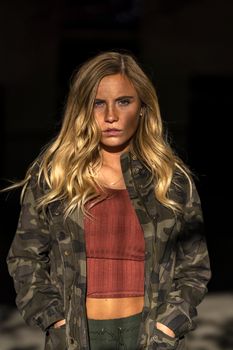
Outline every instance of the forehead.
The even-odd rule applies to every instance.
[[[133,96],[137,95],[137,93],[134,87],[134,86],[128,78],[127,76],[120,74],[113,74],[115,75],[110,75],[106,76],[101,80],[97,89],[97,97],[102,97],[102,98],[106,97],[117,96],[133,95]]]

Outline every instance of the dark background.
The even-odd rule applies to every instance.
[[[70,77],[74,69],[88,58],[104,50],[121,49],[129,51],[136,55],[143,68],[153,81],[158,93],[162,115],[173,146],[198,177],[196,183],[201,197],[206,227],[206,233],[213,273],[209,288],[210,292],[232,291],[232,253],[233,241],[231,223],[231,168],[232,157],[230,153],[231,127],[233,100],[233,2],[225,0],[104,0],[66,1],[32,0],[14,1],[3,0],[0,4],[0,126],[1,166],[0,171],[1,187],[6,184],[5,179],[22,179],[28,166],[38,154],[43,146],[55,135],[59,128]],[[13,305],[15,296],[12,281],[8,274],[5,259],[16,228],[19,211],[19,198],[20,190],[16,190],[7,195],[1,193],[0,276],[0,304]]]

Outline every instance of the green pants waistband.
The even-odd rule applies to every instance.
[[[91,350],[135,350],[137,347],[137,342],[139,330],[141,319],[141,313],[135,315],[127,317],[114,319],[102,320],[98,320],[88,319],[88,323],[90,343]]]

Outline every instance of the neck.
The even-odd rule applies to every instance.
[[[118,152],[119,151],[110,152],[105,149],[102,149],[101,152],[103,163],[98,175],[99,181],[103,183],[105,187],[116,188],[122,189],[125,188],[125,185],[122,172],[120,158],[123,153],[127,151],[127,149],[122,150]]]
[[[103,165],[107,165],[105,166],[111,165],[109,166],[113,167],[115,163],[115,165],[120,165],[120,159],[121,155],[127,151],[127,150],[116,152],[109,152],[104,149],[102,149],[101,152],[103,161]]]

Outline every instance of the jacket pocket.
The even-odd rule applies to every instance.
[[[171,337],[159,330],[160,329],[155,328],[153,334],[150,339],[150,344],[148,350],[174,350],[179,349],[179,340],[180,339]]]
[[[66,337],[66,325],[64,325],[58,328],[51,327],[47,330],[46,335],[45,342],[45,346],[44,350],[67,350]]]
[[[158,310],[158,314],[156,320],[157,321],[165,325],[173,330],[177,337],[181,338],[188,332],[196,328],[196,324],[193,318],[197,315],[196,308],[191,305],[179,296],[179,292],[170,292],[170,296],[165,302],[160,304]]]

